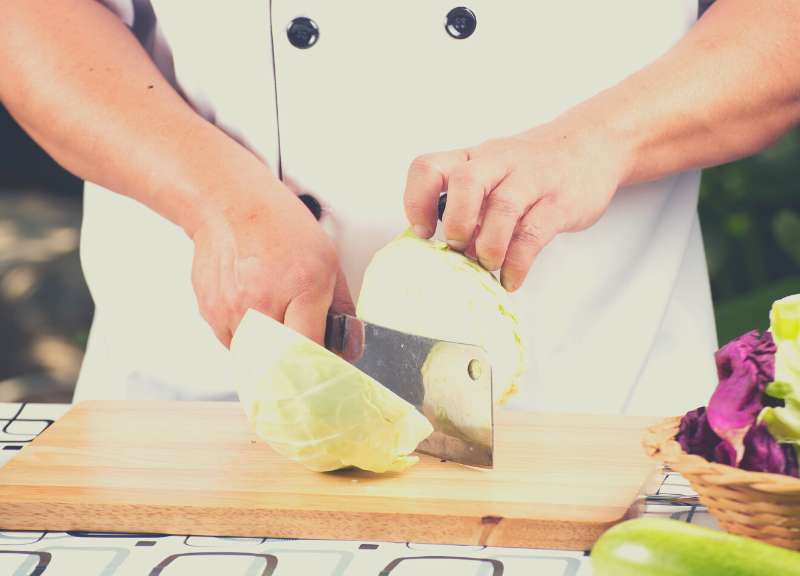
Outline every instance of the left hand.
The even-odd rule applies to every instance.
[[[413,160],[408,173],[404,199],[406,214],[417,235],[426,239],[435,232],[437,217],[437,201],[441,191],[449,193],[443,220],[444,235],[450,247],[475,258],[490,271],[501,270],[501,281],[506,290],[513,291],[521,286],[537,254],[557,233],[583,230],[594,224],[605,211],[622,180],[625,169],[621,147],[614,139],[571,127],[568,120],[557,120],[516,136],[491,140],[474,147],[423,155]]]

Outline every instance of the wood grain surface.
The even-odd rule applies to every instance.
[[[379,475],[356,470],[313,473],[273,452],[250,431],[239,403],[189,402],[129,402],[97,401],[78,404],[0,470],[0,530],[71,530],[399,541],[587,550],[606,528],[638,512],[639,495],[657,471],[640,446],[641,431],[654,420],[616,416],[550,415],[502,412],[497,415],[495,469],[473,469],[422,455],[420,463],[402,474]]]

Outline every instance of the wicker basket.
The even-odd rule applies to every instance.
[[[688,479],[701,501],[724,530],[794,550],[800,550],[800,479],[783,475],[745,471],[722,464],[712,463],[699,456],[685,453],[675,438],[679,428],[680,417],[665,420],[647,430],[642,443],[650,456],[664,462]]]

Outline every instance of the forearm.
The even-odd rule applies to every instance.
[[[608,146],[620,148],[622,160],[621,185],[627,185],[657,179],[675,172],[725,163],[757,152],[770,144],[800,121],[800,0],[774,0],[766,3],[747,0],[718,0],[680,43],[651,65],[565,114],[562,119],[579,129],[604,135]]]
[[[161,75],[128,29],[112,14],[92,0],[10,0],[0,3],[0,99],[19,124],[59,163],[78,176],[138,200],[191,233],[213,211],[229,203],[231,190],[251,190],[268,186],[275,180],[267,168],[252,154],[192,110]]]

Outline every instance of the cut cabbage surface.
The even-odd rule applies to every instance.
[[[377,252],[366,269],[357,306],[357,316],[365,321],[420,336],[479,346],[486,351],[492,364],[492,387],[496,404],[501,405],[515,393],[525,367],[525,351],[517,317],[512,313],[511,297],[492,274],[459,252],[451,250],[445,242],[421,239],[408,230]],[[450,367],[446,362],[430,358],[425,378],[431,383],[442,378]]]
[[[338,356],[270,318],[253,310],[249,310],[237,330],[231,345],[234,369],[234,379],[242,405],[256,434],[281,454],[315,471],[329,471],[353,466],[378,473],[402,471],[418,461],[411,453],[432,431],[432,425],[413,406]]]

